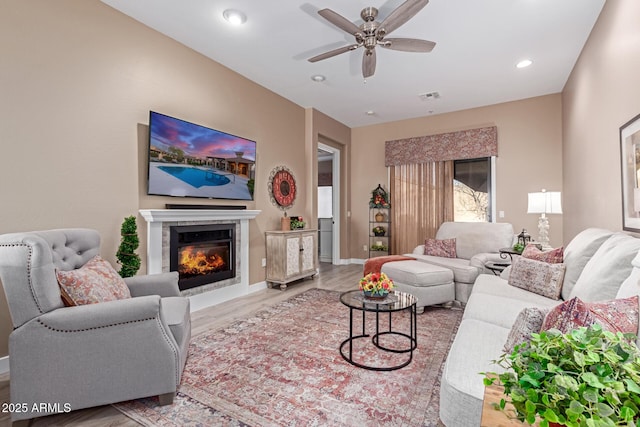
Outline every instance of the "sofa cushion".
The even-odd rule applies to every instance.
[[[450,258],[456,258],[456,238],[446,239],[441,240],[433,239],[426,239],[424,246],[424,255],[436,256]]]
[[[607,230],[595,228],[589,228],[576,235],[564,249],[564,262],[566,266],[564,282],[561,297],[566,300],[570,298],[571,291],[582,272],[586,264],[599,248],[614,232]]]
[[[427,263],[450,269],[453,273],[455,282],[470,283],[471,285],[482,271],[478,268],[470,265],[469,259],[455,258],[447,258],[431,256],[427,255],[411,254],[417,260],[424,263]]]
[[[75,305],[93,304],[127,298],[131,297],[128,287],[124,281],[108,262],[97,255],[84,265],[78,269],[67,271],[57,271],[56,275],[60,286],[63,299],[68,299],[67,303],[71,302]]]
[[[512,225],[508,223],[463,222],[445,222],[439,228],[436,234],[435,238],[440,240],[445,239],[456,238],[456,250],[458,258],[471,259],[475,254],[487,252],[497,252],[502,248],[511,246],[514,234]]]
[[[524,289],[543,296],[557,300],[560,295],[564,276],[565,264],[552,264],[547,262],[519,257],[513,261],[508,281],[509,285]]]
[[[631,273],[633,267],[631,263],[640,250],[640,240],[623,233],[615,233],[604,242],[586,264],[580,276],[576,282],[570,294],[570,298],[577,297],[586,302],[613,299],[616,295],[623,282]]]
[[[463,319],[474,319],[506,328],[511,329],[518,315],[524,308],[531,307],[537,307],[544,308],[556,306],[560,301],[547,298],[537,295],[540,299],[532,300],[518,299],[481,293],[478,293],[474,291],[469,298],[463,315]],[[529,292],[527,292],[532,295],[536,295]]]
[[[504,346],[504,351],[510,353],[513,351],[515,346],[529,341],[532,333],[536,333],[540,332],[542,326],[545,318],[550,310],[549,308],[527,307],[522,310],[518,315],[510,331]]]
[[[561,247],[545,251],[540,250],[535,244],[528,244],[525,248],[522,253],[522,257],[539,261],[550,263],[563,263],[563,247]]]
[[[626,298],[635,295],[640,295],[640,252],[632,261],[632,270],[630,274],[623,282],[616,295],[616,298]]]
[[[542,325],[542,330],[557,329],[564,333],[585,326],[589,326],[595,323],[602,325],[603,329],[613,332],[631,333],[638,334],[638,295],[624,299],[615,299],[594,303],[583,302],[580,298],[575,297],[553,308],[546,316]]]
[[[505,370],[492,362],[501,354],[509,329],[470,319],[462,321],[452,344],[442,373],[440,399],[440,418],[445,425],[452,426],[478,426],[481,417],[484,392],[483,376],[481,372],[495,372],[500,373]]]
[[[498,296],[516,300],[520,300],[529,303],[533,306],[545,307],[558,304],[558,301],[530,292],[526,290],[509,285],[508,281],[492,274],[481,274],[477,279],[473,287],[473,294],[485,294],[491,296]]]
[[[461,392],[482,401],[484,393],[483,376],[479,373],[490,371],[500,373],[505,370],[498,365],[491,362],[498,358],[502,352],[504,344],[509,333],[510,329],[472,319],[464,319],[460,325],[450,349],[442,376],[442,382],[447,383],[452,387]],[[462,413],[464,408],[458,408]]]

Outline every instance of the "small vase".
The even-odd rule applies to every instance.
[[[374,232],[374,236],[381,237],[385,236],[386,232]]]
[[[381,212],[379,212],[375,214],[375,219],[377,222],[381,222],[385,220],[385,215]]]

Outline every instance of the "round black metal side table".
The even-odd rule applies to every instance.
[[[340,344],[340,353],[345,360],[355,366],[369,370],[384,371],[396,370],[404,367],[411,363],[413,356],[413,352],[417,347],[417,328],[416,297],[408,293],[393,290],[384,300],[371,300],[364,297],[362,291],[355,290],[343,293],[340,297],[340,301],[350,309],[349,337]],[[384,351],[396,353],[408,353],[407,359],[398,365],[379,367],[353,361],[353,341],[370,337],[372,344],[377,348]],[[392,313],[409,310],[410,322],[408,334],[393,329],[392,322]],[[385,335],[392,335],[407,338],[407,347],[398,349],[386,347],[380,343],[380,337]],[[375,314],[375,331],[373,335],[367,334],[365,328],[367,312]],[[362,311],[362,326],[361,333],[354,332],[354,311]],[[381,331],[380,317],[388,316],[388,327]]]

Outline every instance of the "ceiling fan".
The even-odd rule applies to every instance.
[[[376,45],[389,49],[410,52],[430,52],[435,46],[434,42],[420,39],[408,38],[387,38],[385,37],[409,20],[428,4],[429,0],[407,0],[392,12],[381,22],[375,20],[379,11],[374,7],[368,7],[362,10],[360,15],[364,23],[358,26],[337,13],[330,9],[319,10],[318,14],[334,25],[355,37],[356,43],[326,52],[308,59],[312,63],[332,57],[361,47],[365,48],[363,55],[362,69],[363,77],[367,78],[375,74],[376,62]]]

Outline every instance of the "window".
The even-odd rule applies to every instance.
[[[467,222],[488,222],[492,221],[492,208],[491,204],[492,200],[492,161],[491,157],[474,159],[458,160],[454,160],[454,221]]]

